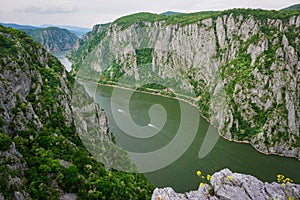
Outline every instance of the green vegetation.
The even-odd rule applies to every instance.
[[[0,151],[4,151],[9,150],[12,143],[12,141],[11,137],[7,134],[3,132],[2,131],[1,129],[0,132]]]
[[[144,22],[153,22],[158,21],[165,18],[162,16],[157,14],[142,12],[144,13],[139,13],[126,16],[120,18],[114,21],[113,24],[115,24],[123,28],[122,29],[122,30],[126,29],[134,23],[141,25],[139,26],[144,26]]]
[[[185,94],[177,84],[177,78],[170,78],[160,74],[165,65],[172,67],[174,53],[170,52],[162,58],[161,62],[156,60],[156,52],[151,45],[144,45],[144,30],[150,30],[157,27],[157,23],[163,28],[173,28],[177,30],[186,25],[195,24],[202,28],[206,28],[210,31],[214,31],[216,42],[216,48],[209,62],[223,63],[217,68],[223,81],[226,94],[226,101],[233,116],[233,121],[224,123],[226,132],[231,132],[233,139],[240,140],[257,141],[258,134],[263,135],[263,140],[266,148],[288,142],[293,147],[299,147],[299,136],[289,128],[288,122],[284,120],[289,118],[286,103],[287,92],[291,92],[287,86],[278,87],[278,93],[281,93],[282,101],[277,103],[274,87],[275,76],[280,77],[282,82],[288,83],[289,73],[296,73],[296,66],[290,62],[293,58],[288,58],[288,55],[297,55],[299,60],[300,51],[299,38],[300,27],[290,24],[291,17],[300,15],[299,10],[270,11],[258,9],[233,9],[224,11],[215,11],[170,15],[159,15],[148,13],[138,13],[120,18],[101,31],[91,31],[92,39],[83,43],[78,52],[84,52],[83,56],[77,57],[72,57],[77,68],[81,70],[80,75],[85,79],[92,79],[99,80],[90,66],[95,63],[90,60],[95,54],[102,41],[110,41],[112,34],[108,31],[113,30],[116,35],[131,27],[130,31],[136,30],[140,46],[149,48],[140,49],[135,40],[123,43],[118,46],[108,46],[109,51],[114,51],[114,48],[125,49],[124,46],[129,45],[133,46],[135,52],[130,55],[130,59],[125,60],[119,52],[108,54],[111,61],[101,75],[100,82],[106,84],[117,84],[121,76],[131,80],[135,80],[135,70],[132,66],[136,65],[141,84],[140,90],[152,92],[167,91],[168,87],[175,89],[176,93]],[[206,76],[207,71],[198,68],[207,66],[191,66],[183,61],[180,67],[176,64],[178,75],[188,80],[193,87],[197,100],[197,104],[203,116],[209,119],[212,111],[210,107],[212,98],[211,94],[218,85],[208,80],[211,76]],[[223,37],[226,46],[222,48],[218,40],[216,19],[219,17],[223,18],[225,34],[219,32]],[[212,24],[209,28],[198,22],[212,18]],[[187,37],[195,33],[187,31],[189,27],[181,29]],[[230,15],[234,21],[234,25],[225,22]],[[145,79],[150,80],[157,84],[149,84]],[[196,54],[197,48],[190,53]],[[283,42],[291,47],[284,47]],[[257,94],[263,89],[264,94]],[[155,68],[153,64],[162,65]],[[165,78],[154,78],[158,75]],[[167,88],[160,88],[163,84]],[[100,39],[95,41],[92,37]],[[143,29],[147,26],[151,29]],[[194,62],[191,58],[188,62]],[[284,121],[283,125],[278,121]],[[89,51],[90,55],[84,53]],[[282,52],[283,56],[278,56]]]
[[[138,66],[140,66],[144,64],[151,63],[152,63],[153,53],[154,49],[152,48],[146,48],[144,49],[136,49],[136,61]]]
[[[271,11],[256,9],[232,9],[224,11],[205,11],[193,13],[189,13],[185,14],[186,13],[171,15],[160,15],[149,13],[139,13],[126,16],[119,18],[112,23],[122,27],[121,31],[127,28],[133,24],[137,24],[141,27],[145,26],[144,22],[151,22],[151,23],[159,21],[163,21],[167,24],[179,24],[183,26],[201,21],[201,20],[210,18],[215,19],[219,16],[232,14],[236,16],[241,16],[248,17],[249,15],[253,16],[257,19],[265,20],[268,19],[286,19],[294,15],[299,14],[298,10],[291,10],[277,11],[273,10]]]
[[[73,70],[73,73],[79,70],[83,66],[82,64],[83,58],[87,58],[90,53],[95,49],[106,35],[107,32],[110,24],[106,24],[96,25],[93,30],[99,30],[99,32],[97,31],[92,31],[86,34],[86,39],[87,37],[89,42],[84,41],[86,40],[84,39],[80,39],[80,47],[76,51],[72,51],[68,58],[74,62],[73,66],[71,67],[75,70]],[[95,73],[90,73],[89,68],[87,67],[81,72],[87,75],[88,76]],[[85,70],[88,71],[85,73]]]
[[[5,106],[0,108],[0,153],[9,150],[13,141],[17,150],[22,154],[21,163],[26,163],[26,167],[21,165],[16,171],[9,168],[12,157],[0,163],[0,192],[5,199],[14,199],[14,191],[24,191],[29,194],[32,199],[59,199],[61,190],[65,193],[75,193],[79,199],[149,199],[154,188],[141,174],[132,174],[116,171],[112,169],[108,170],[105,166],[92,157],[83,145],[77,133],[73,123],[67,124],[68,117],[65,113],[66,109],[65,104],[70,104],[70,89],[74,79],[64,69],[57,59],[49,54],[37,43],[24,33],[13,29],[0,26],[0,67],[1,73],[5,72],[13,74],[17,71],[24,73],[30,81],[28,96],[17,94],[10,90],[11,81],[4,76],[0,79],[1,89],[5,89],[8,95],[13,94],[17,104],[11,109]],[[30,105],[42,126],[40,128],[33,119],[26,118]],[[20,178],[22,185],[10,184],[9,176]],[[12,117],[10,122],[5,121],[3,116],[4,110]],[[2,95],[1,101],[8,103],[12,100]],[[67,73],[68,80],[62,74]],[[7,134],[4,130],[9,130]]]
[[[133,24],[139,24],[141,28],[142,27],[145,26],[144,22],[150,22],[152,23],[158,21],[163,21],[167,24],[176,24],[185,25],[197,22],[197,21],[208,18],[217,16],[222,13],[221,12],[213,11],[202,11],[204,12],[191,13],[187,14],[165,15],[160,15],[149,13],[139,13],[123,17],[120,18],[113,22],[113,24],[116,24],[123,28],[120,30],[123,30],[127,28]]]
[[[136,174],[131,174],[114,171],[107,171],[104,166],[89,155],[84,147],[80,144],[76,145],[64,136],[69,134],[65,130],[48,128],[50,129],[45,128],[40,132],[35,133],[27,131],[22,133],[13,139],[27,163],[29,167],[24,178],[28,184],[27,190],[32,198],[37,199],[59,198],[59,194],[53,182],[59,186],[63,191],[77,194],[80,199],[147,199],[151,193],[152,187],[142,175]],[[71,133],[74,133],[74,129]]]

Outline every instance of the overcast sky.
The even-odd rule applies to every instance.
[[[280,9],[290,5],[300,3],[300,0],[146,0],[69,0],[0,0],[1,4],[0,11],[0,22],[9,22],[23,24],[40,25],[45,24],[68,25],[72,25],[86,27],[92,27],[94,24],[110,22],[121,16],[133,13],[144,11],[157,13],[161,13],[166,11],[193,12],[207,10],[222,10],[232,8],[244,8],[246,7],[268,9]]]

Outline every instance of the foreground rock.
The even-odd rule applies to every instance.
[[[196,191],[192,191],[184,194],[176,193],[173,189],[168,187],[161,189],[156,188],[153,193],[152,200],[164,200],[187,199],[192,200],[219,199],[245,199],[243,200],[252,199],[300,199],[300,185],[292,184],[288,183],[283,185],[273,182],[274,183],[264,183],[253,176],[236,173],[231,172],[229,169],[224,169],[219,172],[215,173],[211,178],[211,185],[205,184]]]

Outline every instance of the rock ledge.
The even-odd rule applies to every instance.
[[[175,200],[179,199],[192,200],[204,200],[209,199],[214,200],[223,199],[221,200],[238,199],[248,200],[255,199],[300,199],[300,185],[289,183],[285,184],[284,186],[275,182],[271,183],[264,183],[251,175],[247,175],[238,173],[233,173],[228,169],[224,169],[219,172],[216,172],[211,178],[211,185],[205,184],[196,191],[191,191],[184,194],[176,193],[173,189],[169,187],[161,189],[157,188],[153,191],[152,200]]]

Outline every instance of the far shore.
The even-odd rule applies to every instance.
[[[210,120],[201,113],[199,107],[195,103],[191,102],[186,99],[181,98],[177,96],[175,96],[175,97],[163,94],[161,94],[159,90],[151,89],[153,92],[140,90],[135,90],[128,87],[123,86],[119,85],[115,85],[100,83],[96,83],[89,81],[84,80],[84,81],[79,79],[79,81],[81,81],[91,83],[97,85],[108,87],[119,88],[121,89],[133,91],[141,93],[149,94],[163,97],[168,98],[174,99],[185,102],[194,107],[199,111],[200,115],[200,116],[217,129],[219,136],[228,141],[233,142],[246,144],[250,144],[255,150],[266,155],[272,155],[290,158],[294,158],[300,161],[300,157],[293,156],[281,154],[276,153],[268,152],[261,150],[254,146],[254,144],[249,141],[245,140],[238,140],[230,138],[226,138],[225,136],[221,134],[218,128],[211,124]],[[188,98],[196,100],[194,99],[196,98],[191,97]],[[177,94],[175,93],[174,93],[175,95]]]

